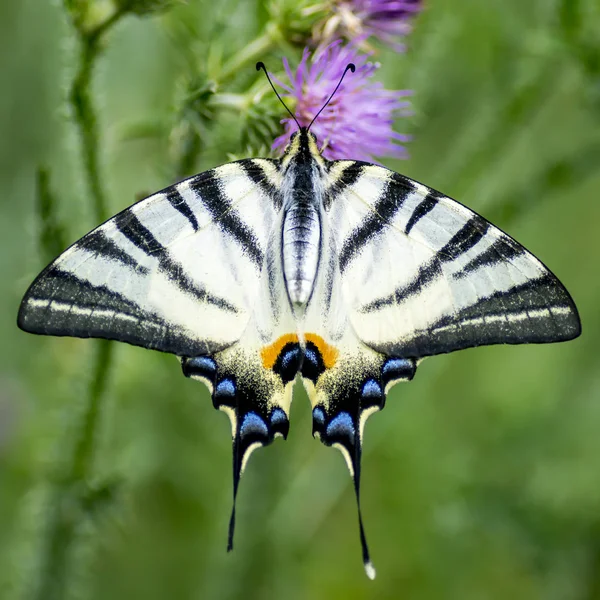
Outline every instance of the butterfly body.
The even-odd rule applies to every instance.
[[[234,162],[184,180],[128,208],[75,243],[41,273],[26,293],[17,320],[23,330],[43,334],[109,338],[177,355],[185,375],[207,384],[215,407],[230,416],[233,441],[234,504],[228,546],[232,547],[236,496],[241,475],[253,450],[288,434],[293,382],[300,377],[311,400],[314,436],[343,452],[359,501],[360,459],[366,418],[384,407],[386,395],[395,383],[413,379],[418,361],[428,356],[485,344],[563,341],[580,335],[579,317],[573,301],[556,276],[513,239],[464,206],[423,185],[379,166],[355,161],[327,161],[321,156],[315,137],[303,127],[293,137],[281,160],[251,159]],[[368,576],[374,576],[359,512],[363,559]]]

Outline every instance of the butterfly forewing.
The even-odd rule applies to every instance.
[[[485,344],[551,342],[575,338],[580,332],[579,319],[572,299],[557,278],[536,258],[509,236],[463,205],[423,185],[381,167],[358,163],[346,163],[338,167],[353,172],[353,180],[334,200],[330,213],[339,233],[339,263],[345,296],[350,309],[350,320],[360,339],[372,347],[389,355],[417,358]],[[336,209],[336,202],[344,207]]]
[[[19,314],[19,327],[35,333],[114,339],[183,356],[209,353],[229,345],[240,338],[250,318],[250,309],[257,301],[259,275],[263,268],[264,250],[276,216],[276,198],[254,182],[261,177],[267,184],[277,174],[270,161],[248,160],[226,165],[183,181],[128,208],[71,246],[38,277],[25,295]]]

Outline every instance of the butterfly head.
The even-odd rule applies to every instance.
[[[300,127],[298,131],[294,132],[291,136],[290,141],[284,152],[282,160],[283,166],[285,168],[292,163],[299,164],[306,164],[315,161],[321,166],[325,163],[318,145],[317,137],[305,127]]]
[[[264,63],[260,62],[256,64],[256,70],[263,70],[271,87],[279,100],[289,114],[298,126],[298,130],[291,135],[290,142],[285,150],[282,162],[285,169],[291,161],[307,164],[315,160],[321,168],[324,164],[324,160],[318,147],[316,136],[310,132],[310,128],[335,95],[348,71],[355,72],[356,68],[353,63],[349,63],[344,70],[337,85],[328,98],[307,127],[301,125],[296,117],[283,101],[273,84]]]

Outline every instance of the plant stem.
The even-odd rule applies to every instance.
[[[75,123],[81,139],[85,175],[93,203],[95,220],[99,223],[105,221],[108,217],[106,197],[100,174],[98,122],[91,92],[91,81],[95,62],[101,51],[101,44],[104,34],[124,16],[124,11],[115,11],[112,15],[89,32],[78,28],[81,47],[78,69],[73,82],[69,96],[69,100],[74,111]]]
[[[249,63],[264,57],[277,43],[280,36],[279,31],[275,26],[267,27],[265,32],[254,40],[231,58],[224,66],[220,74],[220,79],[219,83],[222,83],[237,73],[240,68]]]
[[[70,556],[78,528],[84,515],[83,505],[90,476],[95,443],[98,432],[102,400],[107,385],[112,356],[112,344],[104,339],[97,344],[95,361],[82,423],[79,436],[70,450],[72,454],[68,462],[67,472],[56,482],[47,525],[42,569],[33,597],[42,600],[61,600],[67,590]],[[80,137],[85,176],[93,206],[95,222],[103,222],[108,216],[106,196],[100,171],[98,121],[91,91],[91,83],[96,60],[101,53],[103,37],[124,15],[126,11],[120,10],[113,13],[105,20],[92,29],[86,30],[81,22],[72,17],[72,23],[79,37],[80,47],[78,66],[69,95],[69,101],[73,110],[74,121]]]
[[[39,222],[38,226],[39,228],[40,248],[43,258],[46,263],[58,256],[66,248],[64,229],[56,213],[57,201],[51,189],[50,175],[49,170],[43,167],[39,167],[36,176],[36,211]]]

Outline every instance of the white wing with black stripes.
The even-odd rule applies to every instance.
[[[412,180],[378,166],[352,161],[338,161],[328,164],[323,205],[319,274],[302,323],[305,347],[300,373],[313,407],[313,432],[323,443],[341,450],[353,479],[359,511],[359,528],[366,574],[372,578],[376,575],[369,554],[360,509],[360,482],[363,433],[367,418],[384,407],[387,393],[395,383],[413,379],[419,358],[485,344],[565,341],[580,334],[579,318],[573,301],[558,279],[538,260],[515,241],[464,206]]]
[[[368,416],[383,408],[390,386],[413,377],[419,358],[485,344],[562,341],[577,337],[581,327],[574,303],[558,279],[521,245],[464,206],[416,182],[378,166],[352,161],[325,161],[314,137],[305,127],[293,135],[282,160],[250,159],[227,164],[176,184],[128,208],[74,244],[39,275],[25,295],[18,316],[19,327],[33,333],[114,339],[178,355],[185,375],[204,382],[211,392],[214,406],[230,416],[233,442],[234,506],[230,522],[228,547],[232,548],[238,483],[251,452],[288,433],[292,386],[300,375],[312,403],[313,433],[324,443],[340,449],[350,469],[360,509],[360,461],[364,426]],[[375,576],[359,511],[363,559],[368,576]]]
[[[228,346],[240,338],[249,321],[252,307],[256,304],[265,248],[279,210],[278,195],[270,190],[279,175],[274,161],[248,160],[229,164],[187,179],[128,208],[75,243],[42,272],[25,294],[17,322],[23,330],[42,334],[108,338],[184,356],[206,354]]]
[[[344,186],[329,209],[331,228],[337,232],[342,289],[350,311],[350,321],[359,338],[374,349],[391,356],[418,358],[480,345],[554,342],[578,337],[580,330],[578,314],[570,295],[556,277],[535,257],[509,236],[461,204],[421,184],[379,166],[341,160],[332,167]]]
[[[184,374],[207,384],[215,407],[226,413],[232,423],[234,502],[230,523],[228,547],[232,548],[235,519],[235,501],[239,480],[249,457],[256,448],[270,444],[276,436],[287,437],[293,381],[302,359],[298,349],[296,326],[283,282],[281,255],[282,201],[280,161],[253,159],[227,164],[178,183],[126,209],[71,246],[38,276],[27,292],[20,307],[18,325],[29,333],[105,338],[172,353],[180,357]]]

